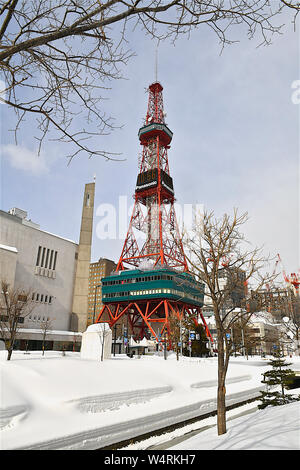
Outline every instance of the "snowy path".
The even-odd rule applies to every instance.
[[[287,405],[272,407],[268,407],[263,410],[259,410],[247,416],[242,416],[228,422],[226,434],[219,436],[216,435],[215,429],[211,428],[206,430],[201,434],[201,438],[194,436],[175,445],[171,445],[167,448],[172,451],[185,450],[193,449],[194,450],[300,450],[300,402],[295,402]]]
[[[182,443],[194,437],[211,428],[216,428],[216,417],[214,418],[210,418],[204,419],[201,427],[192,430],[188,430],[189,425],[182,429],[180,432],[176,431],[172,437],[172,433],[170,433],[170,436],[166,435],[163,441],[159,443],[150,445],[149,447],[144,447],[145,449],[150,450],[165,450],[173,448],[174,446],[178,447]],[[251,404],[240,407],[245,411],[239,412],[240,408],[236,409],[232,412],[227,412],[227,423],[231,420],[253,413],[257,410],[257,406],[253,403]],[[174,436],[177,434],[179,434],[178,436]],[[212,424],[208,423],[212,422]],[[200,424],[197,425],[200,426]]]

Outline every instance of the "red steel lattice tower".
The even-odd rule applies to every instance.
[[[138,134],[142,151],[134,198],[134,206],[127,233],[116,271],[108,277],[102,279],[102,295],[103,307],[96,322],[108,322],[111,328],[125,316],[134,338],[153,337],[159,343],[164,335],[163,341],[170,343],[170,318],[175,317],[179,320],[187,316],[191,317],[197,326],[200,317],[204,325],[207,336],[213,341],[201,311],[204,294],[204,285],[196,281],[189,271],[178,228],[174,206],[174,194],[173,181],[169,171],[168,152],[173,134],[166,124],[163,103],[162,86],[158,81],[149,86],[148,107],[144,126],[140,128]],[[141,243],[137,236],[138,232],[143,233],[144,237]]]
[[[117,270],[124,270],[124,263],[138,267],[143,260],[155,266],[163,266],[188,271],[187,263],[178,229],[174,207],[174,195],[173,182],[169,172],[168,156],[167,152],[173,135],[165,123],[162,92],[163,88],[160,83],[156,82],[149,86],[149,98],[145,124],[139,131],[139,137],[143,150],[135,192],[135,201],[132,215]],[[136,240],[135,229],[145,233],[146,239],[141,248]]]

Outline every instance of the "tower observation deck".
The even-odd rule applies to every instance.
[[[96,322],[108,322],[112,327],[126,316],[134,338],[153,337],[157,342],[164,336],[170,337],[170,318],[174,317],[180,320],[188,315],[197,325],[200,318],[204,325],[207,336],[212,339],[201,311],[204,297],[204,285],[196,281],[194,277],[189,271],[177,223],[174,207],[175,200],[173,182],[169,169],[168,154],[173,134],[166,124],[163,103],[162,86],[158,81],[149,86],[148,106],[144,125],[138,130],[138,137],[143,150],[135,189],[133,211],[116,272],[102,279],[102,295],[103,307]],[[138,233],[143,233],[143,243],[138,243]]]

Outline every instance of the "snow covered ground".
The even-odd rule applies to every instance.
[[[11,361],[6,361],[6,351],[0,351],[0,449],[96,449],[152,431],[215,410],[216,406],[217,358],[181,358],[179,362],[172,356],[166,361],[160,356],[144,356],[131,359],[123,355],[102,362],[81,359],[79,353],[68,352],[63,357],[61,352],[48,351],[43,358],[40,352],[25,353],[14,351]],[[258,411],[251,415],[230,421],[226,436],[217,438],[215,427],[201,433],[201,441],[182,441],[179,445],[191,445],[194,449],[230,448],[229,437],[233,438],[235,446],[242,445],[239,440],[243,428],[246,433],[246,447],[266,426],[266,432],[270,432],[272,419],[268,413],[277,413],[275,419],[284,424],[283,430],[288,430],[288,415],[291,419],[290,439],[283,444],[292,450],[297,443],[296,417],[300,407],[297,403],[276,409]],[[228,405],[257,396],[261,387],[262,373],[269,368],[263,358],[231,358],[226,388]],[[247,437],[249,426],[238,420],[251,420],[256,419],[250,428],[256,424],[259,428]],[[293,358],[293,368],[300,370],[299,358]],[[278,438],[275,447],[283,442]],[[283,412],[288,407],[291,413]]]

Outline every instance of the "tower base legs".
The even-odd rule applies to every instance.
[[[179,302],[174,302],[167,299],[158,299],[154,301],[133,302],[129,303],[116,303],[104,304],[98,317],[95,323],[106,322],[112,328],[115,324],[127,321],[132,334],[135,340],[140,340],[146,337],[153,337],[157,342],[161,342],[163,337],[167,335],[170,346],[172,332],[171,329],[171,321],[179,322],[187,317],[192,318],[196,326],[200,320],[204,327],[208,339],[212,342],[212,337],[204,318],[200,307],[196,307]]]

